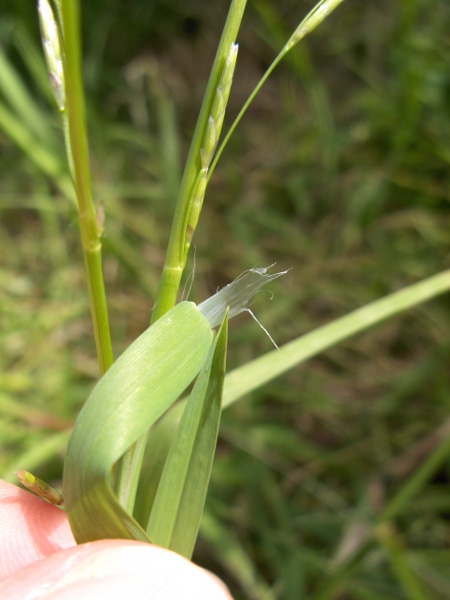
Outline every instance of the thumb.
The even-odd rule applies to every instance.
[[[15,600],[31,597],[35,599],[57,600],[112,600],[133,597],[156,600],[232,600],[224,585],[213,576],[177,554],[161,548],[140,542],[120,540],[102,540],[70,548],[33,563],[0,582],[0,597]]]

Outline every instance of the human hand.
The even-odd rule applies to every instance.
[[[28,597],[38,600],[80,600],[111,600],[135,597],[152,600],[233,600],[224,586],[217,578],[173,552],[142,542],[122,540],[106,540],[76,545],[65,512],[30,493],[6,482],[0,481],[0,597],[6,600],[21,600]]]

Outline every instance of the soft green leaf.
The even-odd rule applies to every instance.
[[[299,364],[344,340],[406,310],[431,299],[450,290],[450,270],[446,270],[370,303],[348,314],[287,343],[278,350],[274,350],[227,374],[224,391],[223,404],[224,408],[233,403],[238,399]]]
[[[14,68],[13,63],[9,61],[7,55],[0,48],[0,87],[2,91],[2,96],[6,101],[5,106],[8,106],[13,114],[27,131],[30,137],[39,141],[42,145],[47,146],[51,144],[52,139],[45,113],[40,109],[39,105],[25,86],[20,73]]]
[[[424,280],[388,295],[295,339],[276,350],[267,353],[245,365],[226,374],[223,397],[223,409],[269,381],[344,340],[400,313],[450,290],[450,270],[446,270]],[[156,426],[149,441],[149,451],[153,454],[154,444],[159,456],[163,456],[173,437],[173,432],[185,403],[178,403]],[[152,475],[148,474],[149,479],[159,477],[159,465],[154,463],[150,467]],[[164,428],[164,436],[159,435],[159,428]],[[204,303],[199,305],[200,310]]]
[[[148,537],[136,521],[126,513],[113,494],[111,487],[111,473],[114,465],[129,447],[152,426],[171,405],[199,372],[206,359],[212,343],[212,332],[208,322],[199,312],[193,303],[184,302],[174,307],[137,339],[114,364],[95,387],[78,418],[69,445],[64,468],[63,490],[68,516],[75,537],[78,543],[106,538],[138,539],[148,541]]]
[[[153,542],[190,558],[192,554],[200,525],[216,447],[219,427],[227,345],[227,318],[225,318],[205,364],[197,380],[183,413],[174,442],[170,450],[159,485],[151,513],[147,531]]]

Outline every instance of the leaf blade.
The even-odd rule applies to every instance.
[[[199,375],[184,411],[173,443],[167,458],[150,515],[147,532],[154,543],[172,550],[186,557],[191,558],[200,525],[216,447],[220,420],[227,345],[227,317],[225,317],[204,367]]]
[[[112,468],[125,451],[168,409],[201,369],[210,349],[212,341],[212,332],[208,322],[199,312],[193,303],[183,302],[176,306],[139,337],[122,355],[97,384],[79,415],[69,445],[64,468],[63,491],[70,523],[76,540],[80,543],[97,539],[114,538],[149,540],[142,528],[129,516],[116,499],[110,486]]]

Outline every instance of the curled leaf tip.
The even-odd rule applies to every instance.
[[[44,481],[36,477],[31,473],[25,470],[21,469],[15,472],[15,474],[23,486],[40,497],[55,505],[61,506],[64,502],[62,494],[57,490],[49,485]]]

